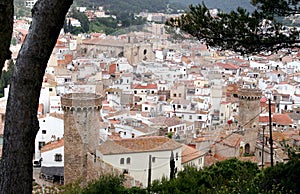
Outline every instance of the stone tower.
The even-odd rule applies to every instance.
[[[255,148],[259,126],[259,115],[261,111],[260,106],[260,101],[262,94],[261,90],[254,88],[243,88],[238,90],[239,104],[239,115],[238,113],[239,118],[238,118],[240,129],[244,129],[242,135],[243,133],[243,142],[244,142],[242,154],[253,154],[255,150]]]
[[[239,116],[238,120],[241,127],[245,129],[250,128],[254,128],[258,127],[259,120],[260,106],[260,101],[262,94],[261,90],[257,89],[249,88],[242,88],[238,90],[239,106],[239,112],[238,116]]]
[[[101,106],[102,100],[101,96],[95,94],[87,93],[75,93],[62,96],[61,101],[62,107],[64,111],[64,179],[66,184],[73,182],[80,178],[81,178],[83,185],[86,181],[87,173],[87,153],[95,153],[96,147],[99,143],[100,113]]]

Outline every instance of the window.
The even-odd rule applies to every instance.
[[[42,134],[46,134],[46,130],[42,130]]]
[[[198,119],[202,119],[202,116],[198,116]]]
[[[181,105],[177,105],[177,108],[181,108]]]
[[[198,165],[201,165],[202,163],[202,159],[201,157],[198,161]]]
[[[192,115],[189,115],[189,119],[192,119]]]
[[[223,116],[225,114],[222,113],[219,115]]]
[[[130,164],[131,160],[132,159],[128,157],[126,160],[126,164]]]
[[[155,163],[156,159],[156,157],[152,157],[152,163]]]
[[[173,97],[176,97],[176,93],[175,94],[174,92]]]
[[[149,110],[148,109],[148,107],[145,107],[145,111]]]
[[[53,90],[53,88],[49,88],[49,91],[52,92]]]
[[[124,158],[121,158],[120,160],[120,164],[124,164]]]
[[[177,161],[179,156],[178,155],[178,151],[176,154],[176,159]]]
[[[62,154],[55,154],[55,159],[53,160],[58,161],[62,161]]]
[[[134,94],[137,94],[137,91],[135,89]]]
[[[181,93],[179,93],[179,97],[181,97]]]

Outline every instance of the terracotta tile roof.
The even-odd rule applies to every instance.
[[[59,139],[59,140],[52,142],[47,143],[46,145],[41,148],[41,152],[45,152],[51,150],[64,146],[64,139]]]
[[[60,65],[67,65],[71,63],[73,59],[74,58],[72,54],[66,54],[65,53],[64,58],[63,60],[57,60],[57,64]]]
[[[289,125],[293,123],[291,119],[288,114],[273,114],[272,122],[275,122],[276,124],[283,125]]]
[[[206,155],[205,158],[204,166],[210,166],[214,164],[218,161],[217,158],[213,157],[215,156],[210,155]]]
[[[215,64],[225,69],[228,69],[235,70],[240,68],[238,66],[231,63],[217,63]]]
[[[157,84],[150,84],[144,85],[138,84],[134,84],[130,87],[133,89],[157,89],[157,87],[158,89]]]
[[[190,161],[200,157],[204,155],[206,153],[202,152],[201,152],[196,149],[184,144],[182,144],[182,162],[181,160],[182,164],[183,164]]]
[[[238,160],[245,162],[249,161],[254,163],[258,163],[256,156],[251,156],[247,157],[237,157]]]
[[[101,153],[105,155],[114,154],[137,153],[142,152],[165,151],[168,150],[173,150],[181,147],[182,145],[173,140],[166,137],[158,136],[152,136],[150,137],[143,137],[128,139],[124,139],[111,141],[109,140],[100,145],[98,149]]]
[[[285,136],[283,133],[277,131],[273,131],[272,135],[272,139],[275,141],[282,142],[280,141],[286,140],[290,137]],[[267,137],[270,137],[270,135],[268,134],[264,135]]]
[[[164,125],[168,127],[169,127],[181,124],[182,123],[181,119],[180,119],[176,117],[168,118],[170,117],[159,116],[161,117],[156,117],[149,120],[151,122],[155,125]]]
[[[229,159],[226,157],[222,156],[218,154],[215,154],[214,157],[215,157],[217,161],[223,161]]]
[[[238,134],[234,133],[233,133],[229,135],[222,140],[220,142],[228,146],[233,147],[237,147],[235,148],[239,147],[240,143],[242,140],[242,136]]]
[[[259,116],[259,122],[261,123],[265,123],[269,122],[269,116]]]
[[[116,66],[117,68],[116,64],[111,64],[109,67],[109,74],[114,74],[116,71]]]

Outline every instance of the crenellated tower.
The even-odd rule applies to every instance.
[[[245,129],[250,128],[254,128],[258,127],[259,120],[260,106],[260,101],[262,94],[261,90],[260,89],[252,88],[242,88],[238,90],[239,106],[239,115],[238,113],[239,118],[238,118],[240,126]]]
[[[82,183],[85,183],[85,179],[87,176],[87,153],[95,153],[96,147],[99,143],[99,131],[101,118],[100,115],[100,111],[102,103],[102,99],[100,95],[89,93],[73,93],[61,96],[61,101],[62,107],[64,111],[64,179],[66,184],[73,182],[80,178],[82,179]]]

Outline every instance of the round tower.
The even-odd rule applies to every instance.
[[[88,93],[73,93],[71,94],[67,94],[61,97],[62,108],[64,111],[64,179],[66,184],[73,182],[80,178],[84,184],[87,173],[87,152],[94,153],[99,142],[99,132],[100,112],[102,100],[101,96],[96,94]]]
[[[247,128],[254,128],[258,127],[259,120],[260,106],[260,101],[262,94],[261,90],[257,89],[249,88],[242,88],[238,90],[239,106],[239,112],[238,116],[239,124],[242,128],[246,129]]]

